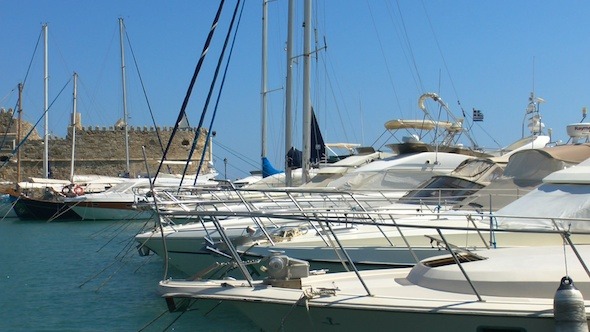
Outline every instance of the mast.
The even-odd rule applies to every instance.
[[[22,110],[22,100],[23,84],[19,82],[18,87],[18,108],[17,137],[17,142],[19,142],[20,144],[21,138],[21,132]],[[21,157],[20,149],[17,149],[17,162],[16,181],[17,185],[21,180],[21,161],[20,157]]]
[[[304,55],[303,92],[303,140],[302,163],[302,183],[308,182],[310,178],[309,174],[311,151],[311,102],[310,95],[311,73],[311,6],[311,0],[305,0],[304,5]]]
[[[267,131],[267,69],[267,41],[268,23],[267,19],[268,11],[268,3],[266,0],[262,0],[262,54],[261,59],[262,63],[261,68],[262,68],[261,77],[261,163],[267,153],[266,149]]]
[[[48,73],[48,27],[47,23],[43,23],[42,29],[44,34],[44,145],[43,168],[43,178],[49,178],[48,150],[48,134],[49,136],[48,127],[49,122],[48,117],[48,82],[49,78]]]
[[[121,65],[122,84],[123,100],[123,107],[124,117],[123,119],[126,154],[126,166],[125,171],[128,178],[130,171],[129,153],[128,130],[128,122],[126,90],[126,77],[125,68],[124,45],[124,29],[123,18],[119,18],[120,43]]]
[[[74,177],[75,155],[75,143],[76,137],[77,115],[77,80],[78,76],[76,72],[74,72],[73,77],[73,100],[72,123],[71,122],[72,129],[72,141],[71,160],[70,181],[73,185],[74,181]]]
[[[292,172],[287,154],[293,145],[292,140],[292,78],[293,50],[294,19],[293,19],[295,11],[294,6],[294,0],[289,0],[288,5],[288,21],[287,44],[286,48],[287,58],[286,89],[285,93],[286,95],[285,118],[285,186],[292,186]]]

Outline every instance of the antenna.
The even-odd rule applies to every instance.
[[[535,90],[535,56],[533,56],[532,71],[532,92],[534,96]]]

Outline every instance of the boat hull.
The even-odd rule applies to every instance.
[[[369,326],[374,331],[440,331],[442,326],[444,331],[526,331],[551,332],[555,331],[553,317],[528,317],[510,316],[504,311],[483,313],[467,312],[450,314],[436,313],[436,311],[425,310],[413,312],[392,309],[359,309],[348,307],[332,308],[328,305],[317,307],[310,305],[308,309],[302,306],[293,307],[293,304],[281,304],[265,303],[252,305],[244,301],[231,302],[237,308],[265,331],[362,331]],[[283,317],[283,321],[267,319],[271,311],[274,317]]]
[[[14,202],[16,201],[16,197],[14,197],[8,194],[3,194],[5,195],[0,195],[0,218],[16,218],[18,217],[16,213],[13,208]]]
[[[393,246],[386,241],[382,234],[372,226],[338,230],[339,241],[343,244],[354,263],[363,268],[412,266],[421,259],[447,253],[444,242],[435,231],[426,232],[420,229],[403,229],[403,238],[397,230],[387,229],[386,233]],[[332,271],[342,271],[341,260],[347,260],[342,252],[326,245],[314,232],[310,231],[301,236],[288,239],[281,242],[277,241],[273,247],[264,242],[256,243],[248,242],[246,231],[247,224],[229,223],[222,223],[229,238],[232,238],[239,253],[246,259],[255,259],[269,255],[271,250],[284,252],[288,256],[309,261],[313,269],[328,269]],[[205,241],[206,232],[190,225],[181,225],[168,230],[165,234],[168,262],[176,268],[190,275],[194,274],[213,264],[228,262],[227,258],[212,251],[215,246]],[[491,242],[499,247],[517,247],[547,245],[551,244],[558,245],[564,242],[559,234],[534,234],[497,232],[491,238],[488,231],[482,228],[480,232],[456,230],[444,230],[443,234],[449,245],[473,251],[483,249]],[[159,231],[137,235],[136,240],[142,248],[149,249],[164,258],[165,253],[163,241]],[[436,220],[422,223],[428,225],[465,226],[465,220]],[[588,243],[590,237],[582,235],[570,237],[575,243]],[[219,238],[216,229],[209,229],[209,236],[218,242]],[[217,246],[217,250],[228,253],[223,246]],[[412,246],[412,252],[406,247],[405,240]],[[417,255],[416,260],[411,252]]]
[[[82,220],[124,220],[147,219],[151,218],[153,214],[153,211],[143,210],[138,210],[133,207],[133,203],[127,202],[83,202],[70,203],[72,206],[72,210],[76,212],[80,216]]]
[[[319,331],[361,331],[369,327],[376,331],[435,331],[439,330],[454,331],[555,331],[552,298],[528,298],[485,296],[482,302],[472,293],[456,294],[445,293],[413,285],[405,277],[410,269],[397,269],[361,271],[370,293],[363,287],[353,273],[324,274],[296,280],[302,286],[288,287],[273,286],[271,282],[254,281],[251,288],[245,280],[174,281],[169,279],[160,282],[159,289],[171,309],[175,309],[177,303],[187,299],[198,299],[197,304],[207,312],[207,302],[212,309],[218,302],[231,303],[265,331]],[[555,287],[560,283],[556,279]],[[284,285],[289,281],[280,281]]]
[[[81,217],[66,204],[63,202],[39,200],[26,197],[19,197],[14,204],[13,209],[20,220],[72,220],[70,221],[81,220]]]

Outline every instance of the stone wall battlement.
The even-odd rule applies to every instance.
[[[146,167],[143,154],[145,150],[149,170],[153,171],[158,168],[165,148],[172,135],[173,127],[155,127],[141,126],[128,128],[127,148],[124,128],[117,126],[106,127],[102,126],[77,126],[75,138],[75,162],[76,174],[91,174],[117,176],[126,170],[127,149],[129,154],[129,162],[130,176],[146,173]],[[18,144],[17,138],[18,119],[14,118],[14,111],[0,108],[0,133],[10,133],[0,151],[0,159],[10,161],[6,166],[0,169],[0,180],[15,181],[18,157],[20,154],[21,180],[30,177],[44,177],[43,170],[44,142],[35,129],[21,146],[18,155],[11,155],[13,147]],[[65,179],[69,178],[72,156],[72,127],[68,125],[66,137],[51,136],[48,141],[48,150],[50,169],[53,178]],[[197,132],[196,128],[187,128],[178,130],[171,143],[166,160],[186,161],[193,141]],[[193,166],[199,164],[208,130],[201,129],[196,149],[191,158]],[[31,130],[32,126],[29,122],[21,121],[21,138]],[[172,173],[181,173],[184,166],[166,166]],[[208,166],[211,157],[207,153],[203,165]]]
[[[153,127],[142,126],[144,127],[128,126],[128,132],[154,132],[158,131],[162,133],[163,132],[173,132],[174,127]],[[86,127],[80,127],[75,130],[78,132],[95,132],[116,131],[120,131],[125,129],[121,127],[110,126],[108,127],[100,126],[88,126]],[[177,131],[186,131],[195,132],[197,128],[181,128]]]

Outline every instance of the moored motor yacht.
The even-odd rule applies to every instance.
[[[263,280],[254,280],[250,277],[239,280],[229,278],[218,280],[164,280],[159,283],[159,291],[166,300],[171,311],[181,308],[181,303],[185,303],[184,309],[202,309],[198,312],[210,312],[221,302],[234,306],[264,330],[300,331],[305,330],[340,331],[357,331],[368,326],[377,330],[397,330],[432,331],[444,326],[444,330],[461,331],[553,331],[563,323],[560,292],[566,291],[570,297],[568,323],[587,328],[590,300],[590,279],[583,263],[590,258],[590,246],[548,246],[538,247],[493,249],[471,253],[454,253],[423,260],[413,268],[385,269],[332,273],[321,271],[310,271],[307,262],[276,253],[266,259],[264,265],[267,277]]]

